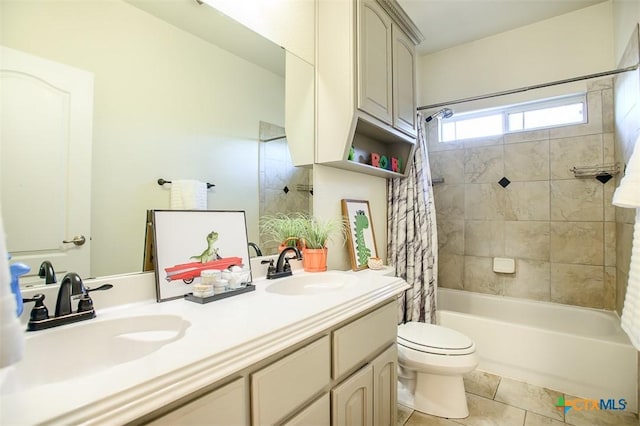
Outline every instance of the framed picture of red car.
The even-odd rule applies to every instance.
[[[158,302],[180,298],[192,292],[193,285],[200,283],[200,273],[205,270],[215,270],[224,271],[230,269],[248,271],[246,284],[251,282],[250,268],[245,211],[183,210],[152,210],[152,224],[154,240],[154,261]]]

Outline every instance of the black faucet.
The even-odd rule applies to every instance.
[[[281,251],[279,256],[277,260],[275,268],[273,266],[269,266],[266,278],[269,279],[274,279],[288,276],[292,276],[291,266],[288,261],[295,258],[293,257],[289,258],[285,256],[288,251],[294,251],[296,255],[295,259],[302,260],[302,255],[298,248],[294,247],[286,247]]]
[[[253,248],[255,250],[256,254],[257,257],[261,257],[263,254],[259,247],[256,243],[250,242],[249,241],[248,246]]]
[[[61,317],[72,313],[72,296],[79,296],[83,297],[88,295],[87,291],[79,275],[75,273],[67,273],[62,280],[58,292],[55,310],[55,317]]]
[[[23,303],[32,301],[36,303],[31,313],[27,329],[29,331],[37,331],[93,318],[96,316],[92,300],[89,294],[90,291],[105,290],[112,288],[113,284],[105,284],[94,289],[85,287],[79,275],[75,273],[67,273],[62,280],[58,292],[54,317],[49,317],[47,309],[43,302],[44,296],[39,294],[30,299],[23,299]],[[77,310],[73,312],[72,301],[74,297],[79,300]]]
[[[39,270],[39,277],[45,279],[45,284],[53,284],[57,282],[55,272],[53,266],[50,261],[45,260],[41,264]]]

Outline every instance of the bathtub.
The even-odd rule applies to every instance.
[[[459,290],[439,288],[437,319],[439,324],[464,333],[475,342],[480,362],[479,370],[554,390],[579,398],[627,400],[627,410],[638,412],[637,384],[638,380],[637,352],[620,326],[619,316],[612,312],[545,302],[475,293]]]

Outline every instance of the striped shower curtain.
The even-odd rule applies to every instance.
[[[435,323],[437,276],[437,239],[435,209],[427,148],[427,126],[424,115],[418,113],[418,134],[414,159],[408,166],[409,170],[406,178],[388,179],[387,211],[388,215],[388,264],[395,265],[396,275],[406,280],[411,287],[399,297],[398,323],[413,321]]]

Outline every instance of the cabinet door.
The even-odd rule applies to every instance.
[[[415,47],[413,43],[405,34],[401,29],[394,25],[393,28],[393,126],[411,136],[416,136],[416,112],[417,105],[415,85],[416,74],[415,67]]]
[[[331,391],[332,405],[332,426],[373,426],[373,369],[370,364],[357,372]]]
[[[186,404],[171,412],[147,424],[156,426],[163,425],[171,426],[174,425],[187,425],[238,426],[249,425],[245,400],[245,391],[244,378],[241,378],[229,384],[215,390]]]
[[[396,407],[397,397],[397,349],[396,344],[393,344],[379,356],[372,361],[373,373],[373,421],[376,426],[396,426],[397,409]]]
[[[393,105],[392,96],[392,23],[390,18],[374,0],[360,0],[358,10],[357,64],[358,70],[358,108],[366,112],[392,126],[392,109]]]

